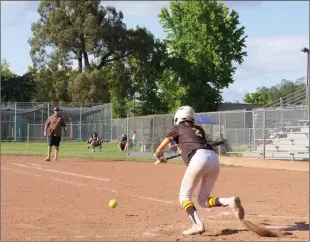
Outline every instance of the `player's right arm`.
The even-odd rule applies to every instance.
[[[167,135],[166,137],[161,143],[158,147],[156,151],[156,155],[159,160],[161,161],[163,160],[164,162],[164,157],[163,152],[164,148],[172,141],[176,141],[178,136],[177,133],[177,128],[178,127],[174,126]]]

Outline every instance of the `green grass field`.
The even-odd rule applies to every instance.
[[[68,158],[72,158],[92,160],[105,160],[103,161],[112,160],[133,160],[135,157],[127,157],[126,153],[119,152],[118,148],[116,143],[103,143],[101,153],[97,148],[95,152],[90,152],[90,149],[87,149],[87,145],[86,142],[72,142],[62,141],[60,147],[60,157]],[[47,143],[43,142],[29,142],[29,145],[25,142],[1,142],[1,154],[17,155],[35,155],[46,156],[47,152]],[[53,155],[54,150],[51,154]]]
[[[91,152],[87,147],[86,142],[74,142],[62,141],[60,148],[60,158],[69,158],[85,160],[100,161],[125,161],[127,160],[134,161],[155,162],[156,158],[154,157],[147,158],[143,157],[139,157],[127,156],[127,154],[119,152],[118,148],[116,143],[103,143],[101,153],[97,148],[95,152]],[[29,145],[25,142],[1,142],[1,155],[34,155],[46,157],[47,151],[47,142],[29,142]],[[183,164],[183,161],[179,159],[170,159],[169,163]],[[53,146],[52,158],[54,154],[54,148]],[[137,151],[140,150],[138,146]]]

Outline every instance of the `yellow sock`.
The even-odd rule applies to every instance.
[[[196,219],[195,218],[195,213],[196,209],[193,203],[191,202],[193,201],[187,200],[183,202],[182,205],[183,208],[187,213],[191,220],[195,223],[197,223]]]
[[[217,197],[209,197],[208,202],[208,207],[214,207],[221,206],[223,205],[219,202],[219,198]]]

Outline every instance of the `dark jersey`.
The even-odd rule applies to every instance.
[[[168,138],[172,141],[176,141],[177,144],[181,151],[181,155],[186,165],[190,164],[189,163],[189,157],[192,153],[194,151],[198,149],[206,149],[213,150],[211,146],[208,143],[206,139],[205,133],[202,127],[195,125],[188,124],[182,123],[171,128],[169,132],[166,137]]]
[[[121,143],[124,144],[128,143],[127,142],[127,137],[122,137],[121,139]]]

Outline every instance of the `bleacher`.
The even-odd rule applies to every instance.
[[[308,89],[307,88],[302,88],[270,104],[261,107],[254,110],[257,115],[255,125],[258,131],[254,131],[251,150],[243,153],[243,157],[252,157],[268,159],[294,160],[309,161],[310,152],[309,151],[309,108],[307,104],[308,98]]]
[[[264,147],[263,139],[256,139],[255,142],[257,144],[253,151],[243,153],[243,157],[249,157],[264,158],[264,152],[265,154],[265,159],[272,159],[293,160],[309,161],[309,120],[298,120],[296,125],[284,125],[280,131],[276,132],[270,132],[265,140],[265,150]]]

